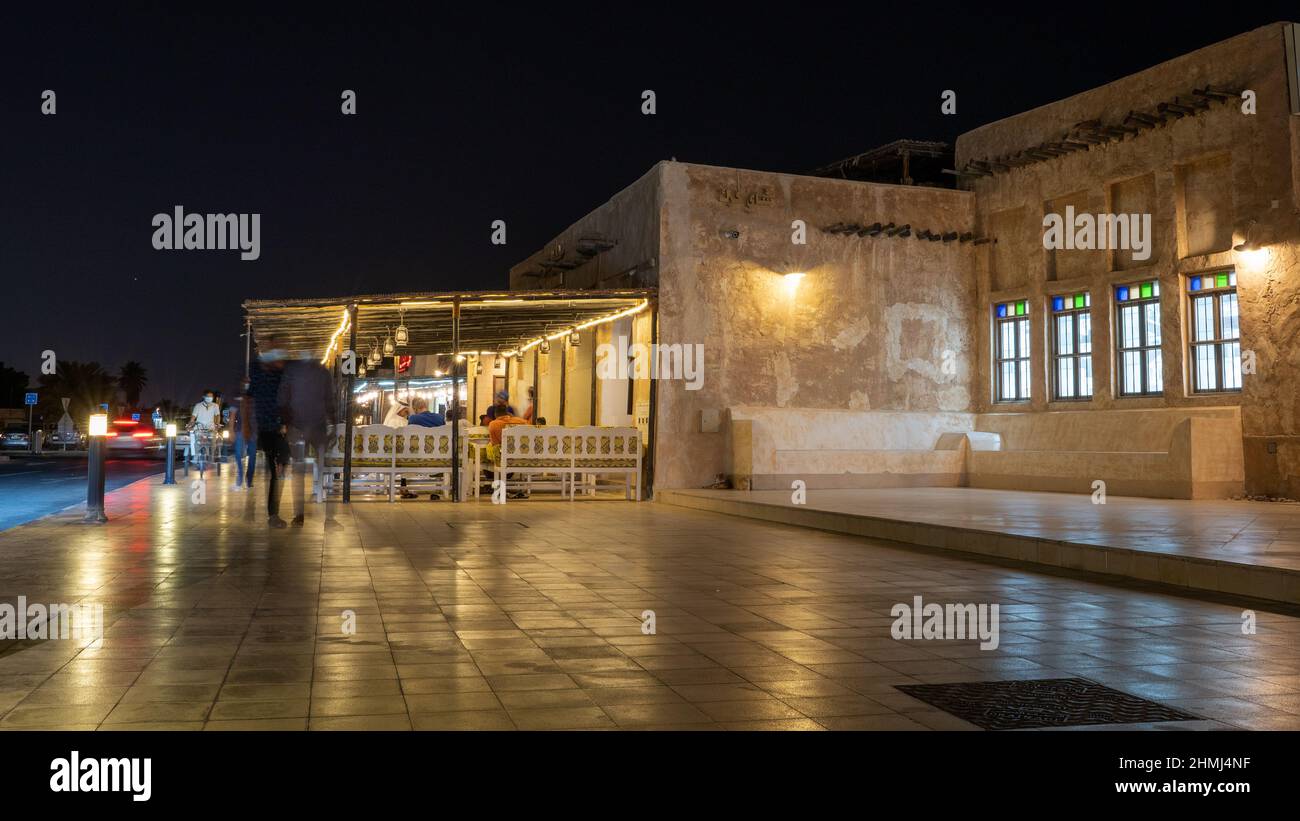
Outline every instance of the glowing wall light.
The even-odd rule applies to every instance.
[[[793,298],[796,294],[800,284],[805,276],[805,272],[791,272],[783,275],[783,280],[788,297]]]

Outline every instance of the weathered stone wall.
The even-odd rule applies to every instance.
[[[544,247],[510,269],[509,280],[511,289],[574,288],[605,289],[653,286],[657,280],[660,237],[660,162],[632,184],[617,193],[607,202],[572,224]],[[581,239],[599,237],[616,244],[587,260],[578,251]],[[558,260],[566,262],[581,261],[581,266],[565,271],[544,266]]]
[[[977,335],[974,397],[978,410],[1077,411],[1116,408],[1241,405],[1248,492],[1300,496],[1300,238],[1297,191],[1300,126],[1290,113],[1282,24],[1274,24],[1235,37],[1107,85],[971,131],[957,140],[957,163],[1013,154],[1034,144],[1060,139],[1074,124],[1090,120],[1117,124],[1132,110],[1145,111],[1204,86],[1254,90],[1258,113],[1243,114],[1240,100],[1214,104],[1201,114],[1173,120],[1125,139],[975,180],[966,186],[976,194],[978,228],[998,242],[980,247],[974,263],[979,296],[971,305],[971,323]],[[1243,350],[1255,353],[1257,373],[1245,376],[1243,392],[1194,396],[1188,371],[1185,276],[1227,267],[1237,270]],[[1154,398],[1119,398],[1115,381],[1113,287],[1153,277],[1161,281],[1164,395]],[[1087,402],[1050,402],[1049,341],[1045,320],[1050,295],[1082,291],[1092,294],[1095,395]],[[1042,243],[1044,214],[1063,211],[1066,204],[1091,213],[1150,210],[1154,232],[1151,258],[1141,262],[1125,252],[1044,250]],[[1032,307],[1032,398],[1026,406],[992,402],[992,311],[995,303],[1028,298]],[[1232,229],[1252,219],[1259,221],[1254,235],[1267,245],[1264,251],[1248,254],[1231,251]]]
[[[970,408],[970,356],[973,337],[966,318],[974,296],[971,244],[902,238],[842,236],[823,233],[820,228],[836,223],[897,223],[937,232],[970,231],[974,214],[971,195],[959,191],[874,184],[675,163],[662,164],[661,267],[659,282],[659,336],[662,343],[704,344],[704,388],[691,392],[679,381],[659,382],[656,484],[659,488],[703,486],[724,471],[724,433],[701,431],[703,415],[736,406],[871,410],[962,411]],[[807,224],[807,244],[792,242],[792,220]],[[783,275],[791,271],[805,274],[794,291]],[[945,351],[954,367],[945,370]]]

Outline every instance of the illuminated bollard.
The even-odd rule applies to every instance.
[[[168,423],[165,427],[167,448],[166,457],[166,467],[165,472],[164,485],[172,485],[176,484],[175,475],[175,439],[177,432],[177,427],[175,423]]]
[[[92,414],[89,421],[89,435],[87,508],[83,523],[104,523],[108,521],[104,507],[105,483],[105,459],[107,443],[107,414]]]

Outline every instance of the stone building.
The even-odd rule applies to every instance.
[[[1101,87],[964,133],[955,143],[955,188],[894,184],[662,162],[510,271],[511,289],[657,287],[656,311],[592,335],[596,344],[626,333],[633,341],[704,346],[704,375],[697,391],[679,379],[629,386],[596,379],[594,363],[572,356],[560,362],[571,390],[590,384],[589,416],[601,424],[653,402],[655,487],[706,486],[722,474],[741,487],[838,486],[945,485],[1089,492],[1102,480],[1110,493],[1186,498],[1263,494],[1300,497],[1300,82],[1294,23],[1259,28]]]

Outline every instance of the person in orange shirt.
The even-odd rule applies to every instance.
[[[531,424],[530,420],[510,414],[503,414],[499,415],[488,424],[488,431],[491,444],[500,447],[502,439],[502,433],[505,427],[522,424],[524,425]]]
[[[490,443],[487,452],[490,463],[495,464],[500,464],[501,446],[504,428],[514,425],[530,425],[529,420],[507,413],[503,413],[491,421],[488,426],[489,439]],[[514,491],[510,494],[510,498],[527,498],[527,491]]]

